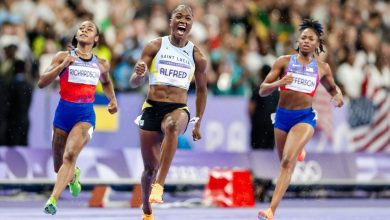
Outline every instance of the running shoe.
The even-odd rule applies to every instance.
[[[262,210],[259,211],[258,216],[258,220],[273,220],[273,213],[271,209],[272,208],[268,208],[266,211]]]
[[[50,196],[50,197],[47,201],[44,207],[44,213],[48,214],[55,215],[57,210],[56,205],[56,200],[54,196]]]
[[[302,150],[299,155],[297,159],[297,160],[301,162],[305,160],[306,153],[305,149],[302,149]]]
[[[74,177],[73,181],[69,183],[69,189],[73,197],[77,197],[81,191],[82,188],[79,180],[80,176],[80,168],[76,167],[74,173]]]
[[[152,203],[163,203],[163,199],[162,198],[164,187],[157,183],[154,184],[152,184],[152,188],[151,193],[149,198],[149,202]]]

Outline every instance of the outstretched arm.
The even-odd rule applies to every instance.
[[[61,73],[61,71],[75,61],[77,57],[73,56],[70,55],[69,51],[59,51],[54,57],[50,65],[40,77],[38,81],[38,86],[39,88],[43,88],[50,84],[51,82],[55,80],[57,76]]]
[[[136,64],[132,75],[129,82],[130,86],[133,88],[139,87],[143,82],[149,66],[150,66],[152,61],[154,57],[157,53],[161,46],[161,38],[158,38],[152,41],[151,41],[145,45],[142,52],[141,57]]]
[[[192,134],[195,141],[201,139],[200,127],[203,115],[205,110],[207,98],[207,81],[206,74],[207,64],[207,60],[204,55],[199,49],[200,48],[195,47],[194,50],[194,56],[196,68],[195,71],[196,95],[196,117],[200,119],[195,123]]]
[[[332,102],[336,107],[340,107],[343,106],[343,95],[340,88],[337,86],[335,82],[330,68],[328,64],[324,63],[323,69],[324,73],[322,78],[321,79],[321,83],[332,97]]]
[[[288,63],[290,59],[290,56],[282,56],[277,59],[273,65],[271,70],[268,74],[266,78],[262,83],[260,86],[259,95],[263,97],[269,95],[277,89],[278,87],[292,83],[293,79],[292,75],[288,74],[286,75],[282,78],[278,80],[280,74]]]
[[[118,109],[117,105],[117,101],[115,95],[113,84],[109,75],[110,64],[105,60],[101,59],[99,59],[99,63],[101,71],[100,82],[101,80],[103,90],[106,96],[109,100],[108,109],[108,111],[112,114],[116,113]]]

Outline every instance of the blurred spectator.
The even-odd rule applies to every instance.
[[[361,87],[356,85],[362,85],[364,78],[364,74],[361,67],[355,63],[356,52],[354,48],[350,48],[345,46],[340,49],[339,55],[342,59],[340,63],[341,63],[336,72],[336,79],[340,84],[342,90],[346,97],[354,98],[358,98],[361,94]]]
[[[0,64],[0,74],[4,79],[7,85],[10,81],[12,77],[14,70],[16,58],[16,52],[18,48],[17,45],[12,43],[13,44],[6,45],[4,48],[5,58]]]
[[[279,92],[276,91],[270,95],[265,97],[260,97],[259,92],[259,87],[261,83],[265,78],[271,69],[271,67],[265,64],[259,72],[259,81],[255,87],[253,88],[253,92],[248,105],[248,112],[250,119],[251,126],[250,141],[252,149],[273,149],[275,144],[274,137],[274,129],[271,118],[271,114],[275,112],[278,104]]]
[[[195,17],[191,39],[200,45],[204,43],[203,52],[210,55],[213,68],[209,72],[211,92],[217,95],[249,95],[248,78],[253,78],[263,65],[271,65],[275,57],[290,52],[291,44],[296,43],[296,34],[294,30],[303,18],[311,16],[323,22],[328,30],[327,58],[333,69],[345,62],[340,51],[347,45],[349,51],[356,51],[356,67],[361,67],[368,62],[372,63],[374,54],[367,42],[373,39],[365,33],[370,32],[380,40],[388,38],[390,20],[385,16],[390,9],[390,3],[386,1],[357,1],[330,1],[326,0],[304,1],[285,0],[281,1],[259,0],[246,0],[240,1],[222,0],[202,1],[192,0],[188,2],[193,8]],[[106,0],[77,0],[57,1],[39,0],[41,1],[24,0],[0,2],[0,24],[2,24],[2,36],[16,37],[18,47],[17,58],[25,61],[27,68],[37,69],[34,62],[29,61],[31,50],[34,51],[35,60],[39,60],[47,44],[54,44],[57,50],[65,46],[70,33],[74,33],[75,25],[81,18],[90,17],[101,27],[102,35],[108,41],[98,52],[110,56],[112,69],[116,71],[114,78],[119,91],[133,91],[125,86],[128,76],[127,72],[132,70],[132,60],[136,60],[140,49],[147,42],[155,37],[167,34],[169,12],[179,1],[175,0],[163,1],[134,1],[118,0],[115,5]],[[97,11],[87,6],[95,4]]]
[[[44,49],[42,55],[40,56],[38,61],[36,65],[38,65],[38,74],[40,75],[44,73],[46,67],[47,68],[49,66],[52,59],[55,55],[59,48],[59,46],[55,40],[53,39],[46,39],[45,42]]]
[[[29,110],[32,97],[33,86],[27,79],[26,75],[25,62],[20,60],[16,60],[14,64],[14,69],[8,90],[9,94],[9,108],[7,116],[7,132],[6,136],[7,138],[6,145],[11,146],[27,146],[28,144],[27,140],[28,136],[29,124]]]
[[[140,58],[143,46],[136,37],[132,37],[127,39],[125,44],[127,48],[123,54],[119,62],[113,71],[114,83],[116,87],[116,90],[121,91],[130,91],[129,81],[130,77],[133,72],[134,67],[138,59]]]
[[[0,121],[0,146],[5,145],[6,141],[7,119],[8,105],[8,90],[7,83],[5,78],[1,73],[0,75]]]

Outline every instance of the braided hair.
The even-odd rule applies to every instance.
[[[324,33],[323,28],[323,26],[317,20],[309,19],[304,19],[300,25],[299,28],[300,33],[302,33],[305,29],[309,28],[313,30],[316,34],[319,40],[319,47],[315,49],[315,52],[318,56],[321,52],[325,52],[324,47],[324,40],[321,38]],[[298,46],[297,51],[299,51],[299,47]]]

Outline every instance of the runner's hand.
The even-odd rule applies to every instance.
[[[147,65],[144,63],[146,62],[140,61],[135,65],[135,73],[139,76],[144,76],[147,70]]]

